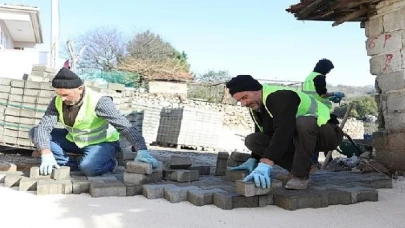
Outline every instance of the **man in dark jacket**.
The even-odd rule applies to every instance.
[[[261,84],[249,75],[239,75],[230,80],[226,85],[233,98],[241,102],[242,106],[249,107],[258,131],[247,136],[245,140],[245,145],[252,151],[251,158],[243,164],[233,169],[236,170],[247,170],[250,174],[243,180],[246,181],[254,180],[256,186],[266,188],[270,187],[270,174],[273,167],[276,164],[291,172],[292,178],[286,184],[286,189],[305,189],[309,183],[309,172],[312,164],[311,159],[315,151],[331,150],[336,148],[340,143],[343,137],[343,133],[339,126],[330,123],[330,113],[328,108],[320,102],[315,100],[313,97],[302,92],[291,88]]]

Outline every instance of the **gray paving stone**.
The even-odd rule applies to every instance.
[[[220,192],[213,194],[213,203],[218,207],[225,210],[231,210],[235,208],[255,208],[259,206],[259,196],[247,197],[240,195],[236,193]]]
[[[37,183],[40,179],[37,178],[23,177],[20,180],[19,187],[19,191],[36,191],[37,189]]]
[[[188,169],[193,170],[198,170],[200,176],[205,175],[210,175],[210,168],[212,167],[208,166],[192,166]]]
[[[133,162],[128,162],[126,165],[126,172],[130,173],[141,174],[152,174],[152,165],[148,163],[143,162],[139,162],[131,161]]]
[[[72,185],[72,190],[73,194],[89,193],[90,189],[90,184],[91,182],[84,176],[73,176],[71,177]]]
[[[19,186],[20,181],[23,176],[22,175],[14,174],[9,174],[5,176],[4,183],[5,187],[11,187],[9,188]]]
[[[142,185],[138,185],[136,186],[127,186],[126,189],[126,195],[129,196],[142,195]]]
[[[121,197],[126,196],[127,189],[125,184],[121,182],[112,182],[108,183],[98,182],[91,182],[90,185],[90,195],[93,197],[109,197],[114,196]]]
[[[235,182],[235,181],[239,180],[243,180],[247,175],[247,172],[245,171],[229,171],[229,169],[226,173],[226,180]]]
[[[56,180],[50,179],[48,180],[39,180],[37,183],[37,195],[60,194],[71,194],[72,192],[72,181],[70,180]]]
[[[199,187],[195,186],[188,186],[184,187],[179,187],[165,188],[164,191],[164,198],[170,202],[173,203],[178,203],[183,201],[187,201],[187,194],[188,190],[191,190],[200,189]]]
[[[56,180],[60,180],[69,179],[70,177],[70,167],[66,166],[62,166],[58,169],[53,169],[52,171],[51,178]]]
[[[5,181],[5,177],[8,175],[17,175],[22,176],[24,173],[21,171],[0,171],[0,183],[4,183]]]
[[[149,199],[154,199],[163,198],[164,196],[164,189],[169,188],[173,188],[177,187],[176,185],[172,184],[159,184],[161,185],[153,184],[142,185],[142,195]]]
[[[187,157],[177,156],[173,155],[175,156],[171,156],[169,160],[169,167],[172,169],[187,169],[191,167],[192,163],[191,158]]]
[[[209,189],[205,190],[201,189],[203,190],[189,190],[187,193],[187,199],[188,201],[196,206],[201,206],[213,204],[213,194],[216,193],[221,192],[225,192],[221,189]]]
[[[125,172],[123,176],[124,182],[127,186],[129,186],[142,185],[147,183],[147,176],[144,174],[129,173]]]
[[[254,182],[244,182],[240,180],[239,180],[235,182],[236,184],[236,192],[239,194],[247,197],[259,195],[266,195],[270,193],[271,192],[271,188],[259,188],[255,186]]]

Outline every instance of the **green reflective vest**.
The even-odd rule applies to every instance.
[[[318,101],[313,97],[302,92],[288,87],[278,86],[274,86],[266,84],[263,84],[263,92],[262,96],[264,107],[265,105],[266,110],[271,117],[273,116],[266,106],[266,100],[269,95],[279,90],[290,90],[297,93],[300,99],[300,103],[296,113],[296,117],[307,116],[312,116],[317,118],[317,123],[319,127],[327,123],[330,118],[330,114],[329,109],[325,105]],[[257,125],[261,132],[263,132],[263,127],[259,125],[257,120],[256,120],[252,109],[250,109],[253,119],[256,125]]]
[[[313,81],[316,76],[320,75],[320,73],[315,72],[311,72],[309,76],[306,79],[303,85],[303,92],[307,94],[311,95],[317,100],[321,102],[325,105],[331,110],[332,108],[332,103],[326,98],[321,97],[316,91],[316,89]]]
[[[98,102],[102,95],[86,87],[85,93],[83,98],[83,102],[78,113],[74,123],[73,127],[67,126],[64,122],[63,112],[62,110],[63,102],[60,96],[57,96],[55,100],[55,105],[58,112],[59,121],[68,131],[66,138],[70,141],[75,143],[79,148],[82,148],[90,145],[97,144],[105,142],[113,142],[119,140],[119,133],[103,118],[98,117],[95,112],[96,106]]]

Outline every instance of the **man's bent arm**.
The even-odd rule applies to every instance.
[[[51,132],[56,124],[57,124],[58,118],[58,114],[57,110],[55,106],[55,96],[51,101],[47,108],[44,115],[41,119],[41,120],[34,133],[33,142],[35,146],[40,152],[41,154],[45,153],[50,152],[50,136]]]
[[[98,102],[96,108],[96,115],[104,119],[110,124],[123,136],[133,145],[135,146],[136,150],[145,150],[147,149],[145,141],[141,134],[137,131],[139,130],[131,124],[126,117],[121,114],[116,108],[111,98],[112,97],[103,96]]]

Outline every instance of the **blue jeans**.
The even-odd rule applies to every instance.
[[[52,153],[55,157],[57,164],[63,166],[70,166],[74,170],[78,169],[82,172],[87,176],[95,176],[104,174],[104,173],[112,171],[115,167],[115,155],[120,149],[119,142],[100,143],[80,148],[74,143],[66,139],[66,136],[68,132],[66,129],[58,129],[54,128],[51,133],[50,145]],[[74,154],[82,155],[82,157],[79,162],[78,162],[67,155],[66,152]],[[34,133],[34,128],[29,131],[31,139]]]

